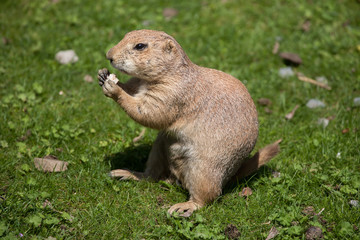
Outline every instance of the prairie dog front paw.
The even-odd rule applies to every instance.
[[[99,85],[102,86],[104,85],[105,81],[109,80],[114,82],[116,85],[119,81],[116,76],[115,74],[110,74],[109,70],[105,68],[104,69],[100,69],[98,72],[98,75]]]
[[[112,80],[108,79],[103,83],[102,87],[103,93],[108,97],[112,98],[116,101],[117,101],[120,95],[120,92],[121,88]],[[115,79],[117,80],[116,77]]]
[[[104,83],[107,79],[110,74],[109,70],[105,68],[102,69],[101,68],[98,72],[98,76],[97,77],[99,81],[99,85],[102,86],[104,85]]]

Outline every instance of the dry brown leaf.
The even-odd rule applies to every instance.
[[[247,197],[251,195],[253,194],[251,193],[253,193],[251,188],[249,187],[245,187],[245,189],[244,187],[239,195],[242,197]]]
[[[280,43],[279,42],[275,42],[275,43],[273,47],[272,53],[275,54],[277,54],[280,46]]]
[[[291,224],[293,226],[298,226],[299,225],[299,221],[292,221]]]
[[[157,195],[156,201],[157,199],[157,204],[160,206],[164,204],[164,200],[162,196],[160,194],[158,197]]]
[[[164,8],[163,12],[163,16],[164,16],[166,20],[169,20],[176,16],[178,14],[178,10],[174,8]]]
[[[309,206],[305,207],[302,211],[302,213],[308,216],[309,215],[315,215],[315,210],[313,206]]]
[[[32,134],[31,130],[27,130],[25,134],[19,138],[18,137],[18,141],[22,142],[27,140],[31,135]]]
[[[306,240],[312,240],[319,239],[323,238],[323,234],[321,229],[320,227],[310,226],[307,230],[305,234],[305,236]]]
[[[49,200],[45,199],[45,202],[44,200],[43,205],[44,209],[46,207],[50,207],[51,209],[52,205],[51,202]]]
[[[34,161],[35,166],[38,170],[46,172],[60,172],[65,171],[67,170],[68,162],[63,161],[59,160],[54,156],[49,155],[42,158],[35,158]]]
[[[291,120],[293,118],[296,111],[299,107],[299,105],[296,105],[292,111],[290,113],[286,114],[285,118],[288,120]]]
[[[90,83],[92,83],[94,81],[91,75],[87,74],[84,76],[84,81]]]
[[[350,130],[351,129],[347,128],[342,130],[342,134],[345,134],[349,132]]]
[[[330,121],[334,120],[336,117],[336,115],[332,115],[326,118],[327,119]]]
[[[278,55],[283,59],[283,60],[286,65],[295,66],[300,66],[298,65],[302,64],[302,59],[297,54],[289,52],[283,52]]]
[[[267,107],[264,108],[265,113],[270,114],[272,114],[272,110]]]
[[[350,20],[346,20],[346,21],[342,23],[342,27],[346,27],[350,25]]]
[[[305,32],[308,32],[310,29],[311,24],[310,20],[305,20],[303,24],[302,25],[301,29]]]
[[[271,100],[266,98],[259,98],[257,102],[259,102],[257,103],[263,106],[268,106],[272,104]]]
[[[135,143],[141,140],[143,137],[145,133],[146,129],[144,128],[143,128],[139,135],[133,139],[134,144]]]
[[[272,227],[269,232],[268,236],[267,236],[266,240],[269,240],[275,238],[279,233],[279,231],[274,227]]]
[[[10,40],[8,38],[4,37],[2,37],[2,41],[4,45],[8,45],[10,42]]]
[[[57,238],[50,236],[44,239],[45,240],[57,240]]]
[[[225,229],[224,234],[230,239],[238,239],[236,238],[240,237],[241,233],[240,232],[236,226],[232,224],[228,224]]]

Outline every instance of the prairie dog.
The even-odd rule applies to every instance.
[[[163,32],[151,30],[138,30],[127,33],[121,41],[107,52],[106,56],[113,67],[132,77],[127,83],[116,82],[108,79],[110,72],[106,69],[99,70],[98,77],[100,85],[105,95],[116,101],[133,120],[145,126],[160,130],[149,155],[144,173],[119,169],[111,171],[110,175],[117,178],[138,180],[144,178],[156,180],[165,180],[170,182],[179,181],[185,189],[189,190],[190,198],[188,202],[174,204],[168,211],[171,215],[176,212],[185,217],[189,216],[196,210],[211,202],[220,195],[224,186],[231,178],[242,177],[249,175],[267,162],[278,153],[280,140],[262,149],[252,157],[248,157],[255,145],[258,135],[258,125],[257,112],[253,101],[245,86],[237,79],[223,72],[199,66],[191,62],[177,41],[169,35]]]

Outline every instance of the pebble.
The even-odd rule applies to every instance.
[[[354,106],[360,106],[360,97],[355,97],[357,98],[354,98],[353,102],[354,104]]]
[[[78,61],[79,59],[74,50],[63,50],[65,51],[60,51],[55,55],[55,59],[61,64],[65,64],[74,63]]]
[[[151,25],[152,23],[152,21],[150,20],[144,20],[142,23],[143,26],[147,26],[146,27]]]
[[[277,171],[272,171],[272,174],[273,178],[277,178],[281,177],[281,173]]]
[[[312,109],[315,108],[324,107],[326,106],[325,103],[322,102],[322,101],[315,99],[310,99],[307,103],[306,105],[307,107]]]
[[[287,78],[295,75],[291,67],[287,67],[283,68],[280,68],[279,71],[279,76],[283,78]]]
[[[325,128],[327,127],[329,123],[329,119],[323,118],[319,118],[317,123]]]
[[[357,200],[351,200],[350,199],[349,204],[354,207],[359,207],[359,201]]]
[[[315,78],[317,82],[324,83],[324,84],[328,84],[328,81],[326,77],[324,76],[319,76]]]

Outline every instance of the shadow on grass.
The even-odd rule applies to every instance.
[[[262,166],[262,167],[252,174],[251,175],[244,178],[233,181],[228,182],[223,190],[223,195],[230,193],[231,193],[240,185],[245,185],[251,187],[253,182],[255,182],[259,180],[260,178],[265,177],[271,176],[273,169],[267,166]]]
[[[106,161],[110,162],[111,168],[111,170],[118,169],[126,169],[136,171],[140,171],[140,172],[144,171],[146,161],[151,149],[151,145],[149,144],[142,144],[135,146],[131,146],[125,149],[125,151],[112,154],[105,157],[105,161]]]
[[[111,170],[118,169],[127,169],[129,170],[143,172],[145,168],[146,162],[152,146],[151,144],[142,144],[135,146],[131,146],[125,149],[125,151],[112,154],[105,157],[105,161],[110,162]],[[267,166],[262,166],[259,170],[247,177],[240,179],[236,181],[232,181],[228,182],[223,190],[222,196],[232,192],[241,185],[252,186],[252,183],[263,177],[267,177],[271,175],[273,170]]]

